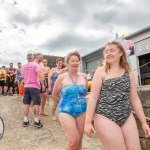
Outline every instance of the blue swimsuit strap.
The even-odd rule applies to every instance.
[[[77,84],[77,76],[76,74],[76,79],[75,83],[70,73],[69,68],[67,71],[70,77],[70,78],[75,86],[76,82]]]

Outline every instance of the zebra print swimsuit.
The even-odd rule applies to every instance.
[[[115,78],[107,79],[103,82],[102,88],[100,93],[100,97],[97,103],[96,109],[96,113],[104,116],[110,119],[115,122],[120,126],[121,126],[125,123],[128,118],[130,114],[132,109],[131,104],[129,97],[130,89],[130,77],[128,73],[126,71],[123,76]]]

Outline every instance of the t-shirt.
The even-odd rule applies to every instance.
[[[2,69],[0,71],[0,81],[6,80],[6,70]]]
[[[25,86],[23,87],[27,88],[25,87],[30,88],[35,88],[40,89],[40,81],[37,75],[37,72],[41,71],[40,65],[34,62],[28,62],[27,64],[23,66],[22,73],[22,74],[24,78],[24,82]]]
[[[16,70],[14,68],[10,68],[7,70],[7,74],[10,76],[7,76],[7,79],[11,80],[9,81],[14,81],[16,76]]]

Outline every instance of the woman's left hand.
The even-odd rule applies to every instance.
[[[150,129],[147,123],[143,123],[145,124],[142,124],[142,126],[145,136],[145,138],[149,138],[150,136]]]

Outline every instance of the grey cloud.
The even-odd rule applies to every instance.
[[[31,21],[29,15],[25,12],[16,12],[15,14],[10,17],[10,21],[18,23],[23,23],[27,25],[31,23]]]
[[[63,0],[56,1],[52,0],[37,0],[39,8],[37,8],[36,16],[31,17],[29,13],[18,9],[20,1],[16,0],[17,3],[17,7],[14,6],[14,11],[8,16],[10,16],[8,25],[9,27],[11,23],[11,28],[15,29],[19,32],[24,34],[25,37],[28,31],[28,27],[33,26],[40,29],[40,24],[45,25],[46,23],[51,24],[51,20],[59,19],[68,30],[67,33],[63,33],[59,34],[57,38],[52,40],[50,39],[44,39],[46,42],[40,45],[34,45],[38,48],[46,49],[51,52],[58,54],[62,51],[66,52],[67,50],[78,49],[82,54],[90,52],[97,49],[101,47],[111,38],[113,29],[117,26],[127,28],[133,33],[135,31],[142,29],[142,28],[150,25],[150,21],[149,17],[150,11],[149,7],[150,5],[150,0],[137,0],[130,3],[119,0]],[[74,31],[77,27],[88,28],[92,30],[103,31],[106,33],[103,38],[96,39],[95,37],[88,37],[90,36],[85,37],[78,35]],[[10,54],[11,50],[7,50],[7,56],[11,56],[13,57],[0,57],[0,61],[6,62],[10,62],[10,60],[17,61],[16,57],[14,57],[13,54]],[[3,23],[0,23],[0,34],[3,30],[7,30],[7,25],[3,26]],[[32,40],[31,43],[25,43],[29,48],[32,44]],[[25,28],[22,28],[21,24],[25,25]],[[28,9],[32,9],[33,5]],[[25,54],[17,54],[22,56]],[[5,40],[10,40],[9,38]]]
[[[11,19],[13,21],[20,22],[18,23],[23,23],[26,25],[33,25],[38,26],[46,21],[51,21],[51,19],[59,18],[61,21],[65,22],[66,26],[68,24],[70,29],[78,25],[82,24],[83,21],[85,24],[89,24],[96,25],[92,27],[102,28],[100,27],[104,26],[111,26],[115,25],[126,26],[128,25],[135,29],[135,23],[137,29],[141,27],[142,29],[143,25],[143,19],[148,25],[150,22],[148,18],[147,18],[150,13],[149,9],[150,1],[147,0],[143,1],[137,0],[136,3],[131,4],[131,7],[129,4],[119,0],[87,0],[64,0],[64,3],[60,3],[60,1],[40,0],[41,6],[40,10],[34,18],[31,18],[30,15],[25,12],[19,12],[13,15]],[[88,18],[91,18],[93,22],[87,22]]]
[[[111,26],[115,25],[124,26],[129,26],[127,27],[132,28],[135,30],[139,30],[137,29],[145,27],[148,24],[150,24],[150,19],[149,21],[148,17],[150,13],[149,7],[150,3],[150,1],[146,0],[147,1],[142,1],[136,0],[137,3],[133,3],[130,7],[128,4],[124,4],[120,2],[121,3],[111,3],[112,5],[111,9],[107,9],[107,7],[104,8],[106,9],[103,9],[97,12],[93,15],[93,21],[98,23],[101,25],[111,25]]]
[[[62,51],[60,52],[64,51],[65,53],[65,51],[74,49],[75,51],[75,49],[80,50],[82,54],[85,53],[89,52],[93,50],[97,49],[103,45],[107,42],[108,38],[107,36],[99,39],[89,38],[87,37],[86,39],[84,36],[84,38],[78,35],[72,34],[67,34],[69,33],[65,34],[64,34],[60,36],[55,40],[51,41],[52,40],[48,40],[47,42],[40,46],[40,48],[49,50],[50,52],[54,52],[58,51],[56,52]]]
[[[21,12],[19,11],[17,12],[10,17],[10,21],[12,22],[19,23],[26,25],[26,26],[31,25],[39,26],[42,22],[43,24],[45,20],[46,21],[50,19],[50,15],[48,13],[44,13],[43,11],[37,13],[37,16],[33,17],[29,16],[31,15],[26,13],[27,12]]]

